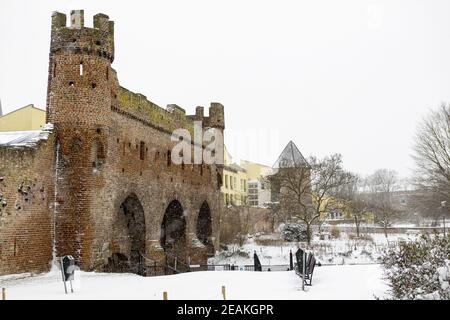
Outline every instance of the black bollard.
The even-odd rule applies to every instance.
[[[262,271],[262,266],[258,257],[256,253],[256,251],[254,251],[254,271]]]
[[[293,268],[293,256],[292,251],[291,249],[289,254],[290,258],[290,261],[289,270],[291,270],[292,272]]]

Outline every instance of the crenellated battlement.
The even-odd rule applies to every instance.
[[[202,121],[203,127],[207,128],[211,127],[224,129],[224,107],[219,103],[211,103],[209,110],[209,117],[204,116],[204,107],[196,107],[196,115],[186,115],[186,110],[175,104],[169,104],[166,109],[163,108],[148,100],[146,96],[131,91],[120,86],[118,93],[118,108],[130,113],[139,118],[149,122],[167,132],[172,132],[179,128],[187,129],[193,136],[193,129],[194,121]]]
[[[52,16],[51,31],[51,47],[50,49],[52,53],[63,52],[91,54],[106,58],[111,62],[114,60],[114,22],[109,20],[108,16],[102,13],[96,14],[93,18],[93,28],[88,28],[84,26],[84,10],[72,10],[70,14],[70,26],[67,26],[67,18],[66,14],[58,12],[53,12]]]
[[[87,89],[90,94],[97,94],[104,95],[99,98],[100,104],[91,107],[93,111],[95,106],[100,114],[100,105],[107,101],[111,101],[110,106],[121,109],[132,114],[138,118],[151,123],[165,131],[172,131],[179,128],[184,128],[193,131],[193,121],[202,121],[204,128],[211,127],[224,129],[224,113],[223,106],[219,103],[211,103],[209,110],[209,117],[204,116],[204,107],[197,107],[195,115],[187,115],[184,109],[175,104],[169,104],[166,108],[162,108],[147,99],[144,95],[136,93],[119,86],[115,72],[110,66],[114,58],[114,22],[109,20],[108,16],[100,12],[93,16],[93,28],[85,28],[84,10],[71,10],[70,15],[70,26],[67,25],[67,17],[64,13],[56,12],[52,14],[51,42],[50,51],[51,55],[50,78],[53,87],[57,87],[58,91],[50,90],[54,95],[62,88],[67,99],[67,94],[73,94],[73,90],[69,86],[80,89]],[[85,120],[81,113],[79,116],[61,120],[76,120],[88,123],[96,118],[89,115]],[[69,107],[74,113],[77,108],[73,108],[74,99],[58,108],[61,109]],[[100,92],[96,89],[92,91],[92,85],[106,89]],[[51,116],[48,120],[62,121]],[[99,122],[107,123],[107,117]],[[108,59],[100,61],[98,57]],[[106,111],[106,104],[102,110]],[[100,71],[105,68],[105,73]]]

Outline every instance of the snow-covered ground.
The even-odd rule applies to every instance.
[[[221,288],[225,284],[227,299],[347,299],[370,299],[387,297],[387,287],[383,280],[382,270],[379,265],[344,265],[340,266],[324,266],[315,268],[312,286],[307,288],[306,292],[301,291],[301,280],[293,271],[269,272],[235,271],[213,271],[195,272],[169,276],[149,277],[142,277],[130,274],[113,274],[80,272],[75,283],[75,293],[65,295],[60,273],[56,270],[44,275],[19,279],[13,276],[0,277],[0,287],[7,287],[7,299],[157,299],[162,299],[163,292],[167,290],[169,299],[186,299],[215,300],[222,299]]]

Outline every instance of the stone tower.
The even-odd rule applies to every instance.
[[[111,114],[111,106],[116,98],[111,66],[114,56],[114,25],[105,14],[98,14],[94,16],[93,28],[84,27],[84,10],[75,10],[70,13],[70,26],[66,26],[66,14],[56,12],[52,14],[47,100],[47,122],[53,123],[56,136],[55,155],[55,202],[54,206],[55,232],[55,253],[59,256],[67,254],[74,255],[78,265],[86,266],[91,255],[91,249],[93,221],[90,213],[96,186],[105,182],[99,167],[106,166],[108,160],[106,154]]]
[[[222,165],[206,159],[218,160],[223,155],[224,107],[218,102],[211,103],[208,116],[204,115],[204,107],[197,107],[195,115],[187,115],[185,109],[173,104],[164,109],[143,96],[119,85],[116,71],[111,67],[114,57],[114,25],[105,14],[95,14],[92,28],[85,28],[83,10],[71,11],[69,27],[66,23],[66,15],[56,12],[52,16],[48,77],[46,121],[53,124],[54,130],[42,132],[39,140],[19,148],[0,143],[0,205],[0,274],[48,270],[50,262],[64,255],[73,255],[80,269],[113,272],[132,272],[143,275],[155,275],[189,270],[193,264],[203,266],[219,246],[220,217],[224,200],[220,193]],[[178,164],[172,161],[172,152],[180,140],[173,140],[173,132],[182,128],[191,134],[190,145],[201,161],[197,161]]]

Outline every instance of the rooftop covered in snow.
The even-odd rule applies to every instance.
[[[53,124],[45,124],[42,130],[18,131],[0,132],[0,147],[30,147],[36,145],[39,141],[43,140],[47,140],[49,134],[53,129]]]

